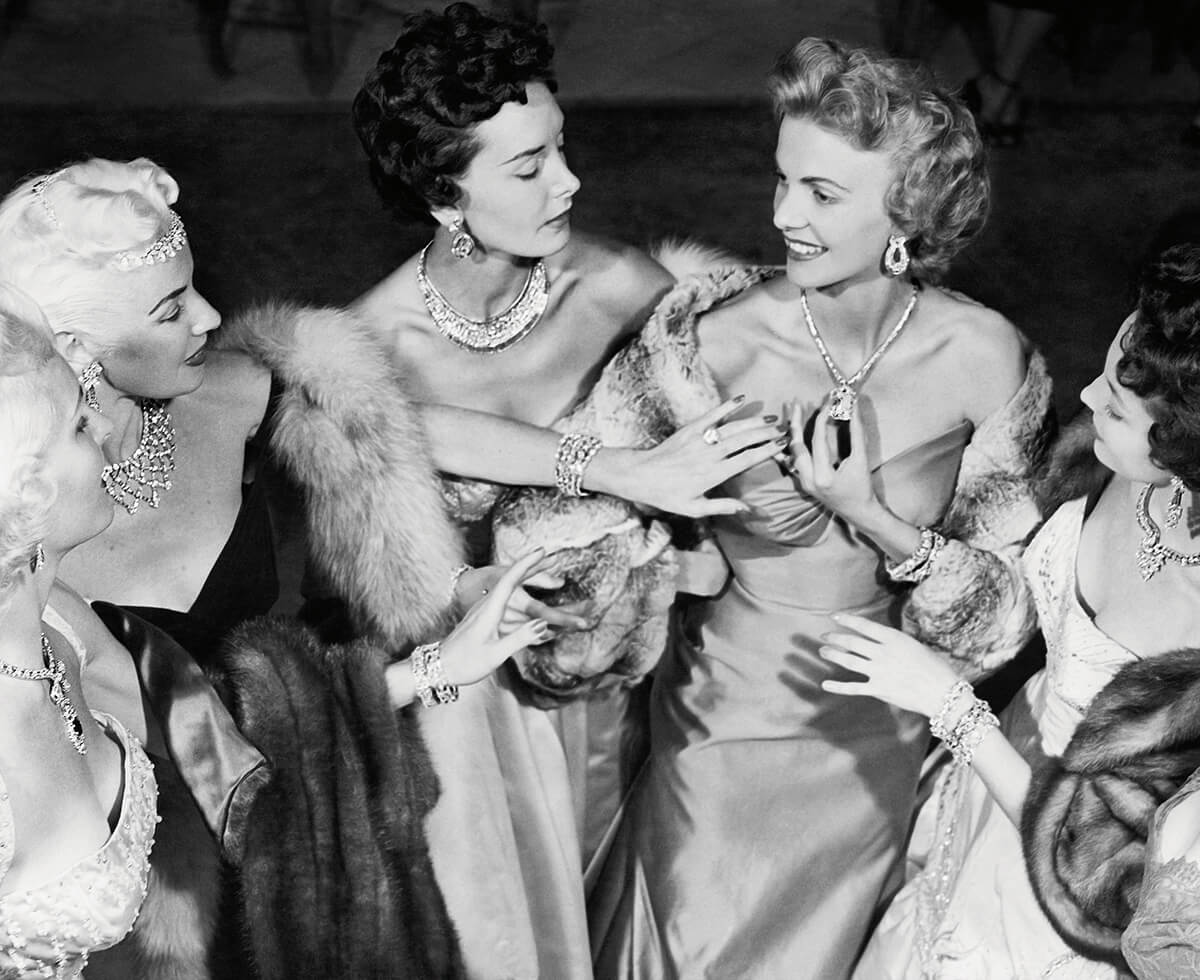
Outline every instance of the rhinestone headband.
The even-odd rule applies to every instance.
[[[164,263],[179,253],[187,243],[187,235],[182,219],[174,210],[168,210],[170,220],[167,230],[143,252],[121,251],[112,258],[112,265],[119,270],[127,271],[154,264]],[[31,191],[53,226],[61,230],[62,226],[55,210],[46,197],[46,189],[61,175],[59,171],[38,179]]]

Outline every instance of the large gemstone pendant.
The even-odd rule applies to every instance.
[[[1162,568],[1165,562],[1165,557],[1153,536],[1148,536],[1141,544],[1136,554],[1136,560],[1138,568],[1143,580],[1148,581]]]
[[[857,399],[857,395],[853,388],[846,384],[841,384],[832,391],[829,414],[830,419],[838,421],[849,421],[853,415]]]

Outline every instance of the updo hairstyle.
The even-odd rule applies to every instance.
[[[495,115],[507,102],[526,103],[526,85],[540,81],[552,91],[557,90],[551,67],[552,49],[545,26],[494,19],[467,3],[453,3],[441,14],[429,10],[409,17],[392,47],[381,55],[354,99],[352,113],[356,132],[369,159],[371,179],[385,205],[397,216],[432,221],[431,209],[456,205],[462,195],[456,181],[462,177],[479,148],[474,127]]]
[[[913,275],[934,282],[944,274],[951,260],[981,229],[988,213],[990,190],[985,151],[972,115],[960,102],[937,85],[929,71],[918,64],[882,56],[867,49],[851,48],[837,41],[809,37],[781,56],[767,80],[777,118],[791,117],[809,120],[861,150],[886,152],[892,157],[895,178],[883,202],[889,217],[908,240]]]
[[[86,326],[95,312],[88,278],[97,275],[125,275],[109,265],[122,253],[144,251],[168,230],[171,219],[169,208],[179,197],[178,183],[162,168],[144,157],[128,162],[92,159],[67,166],[55,172],[39,196],[33,191],[41,177],[27,178],[0,202],[0,277],[32,296],[56,330]]]
[[[55,489],[44,473],[45,453],[63,420],[62,408],[47,388],[44,369],[57,356],[49,326],[34,301],[7,283],[0,283],[0,608],[6,603],[21,571],[26,570],[35,547],[44,537],[48,515],[55,498]]]
[[[1123,354],[1115,367],[1119,382],[1145,400],[1153,421],[1149,433],[1152,462],[1182,479],[1190,491],[1200,491],[1200,244],[1188,243],[1167,248],[1145,266],[1140,279],[1136,316],[1121,340]]]

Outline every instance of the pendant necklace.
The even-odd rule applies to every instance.
[[[142,428],[138,446],[129,457],[104,467],[102,481],[106,492],[131,515],[135,515],[143,501],[153,508],[158,508],[160,501],[160,491],[170,490],[172,486],[170,476],[175,467],[175,431],[164,401],[142,400],[140,404],[142,415]]]
[[[800,301],[806,326],[835,384],[830,396],[829,418],[839,421],[849,421],[855,410],[858,397],[856,386],[862,382],[875,364],[898,337],[908,322],[917,301],[919,286],[914,283],[909,300],[899,320],[882,342],[855,373],[847,378],[836,365],[817,329],[808,304],[806,290],[801,290]]]
[[[1184,553],[1161,543],[1161,530],[1149,514],[1149,500],[1155,486],[1148,482],[1140,493],[1135,508],[1135,515],[1143,536],[1136,553],[1136,562],[1143,580],[1148,581],[1162,568],[1168,559],[1186,567],[1200,566],[1200,553]]]
[[[83,726],[73,702],[69,696],[71,686],[65,675],[65,664],[55,656],[46,634],[42,631],[41,644],[44,668],[24,668],[0,660],[0,672],[17,679],[37,681],[46,680],[50,681],[49,698],[62,716],[68,739],[79,754],[86,754],[87,750]]]
[[[420,253],[417,269],[417,279],[426,309],[443,336],[462,348],[479,353],[492,353],[502,351],[524,338],[538,323],[548,304],[549,282],[545,261],[540,258],[534,263],[518,296],[508,308],[497,315],[480,319],[470,318],[455,310],[429,279],[426,272],[426,258],[431,242]]]

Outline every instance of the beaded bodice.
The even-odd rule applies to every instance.
[[[1140,658],[1099,629],[1080,601],[1076,577],[1077,552],[1087,501],[1082,497],[1063,504],[1044,525],[1028,547],[1023,560],[1047,649],[1045,674],[1031,683],[1032,704],[1046,754],[1061,756],[1090,701],[1124,664]]]
[[[151,763],[137,739],[111,716],[93,711],[96,721],[121,745],[124,762],[124,790],[118,822],[105,845],[64,872],[32,888],[0,895],[0,979],[15,980],[38,978],[69,980],[81,977],[90,952],[117,944],[131,929],[146,892],[150,853],[156,822],[157,789]],[[16,842],[7,789],[0,775],[0,884],[8,871]]]

